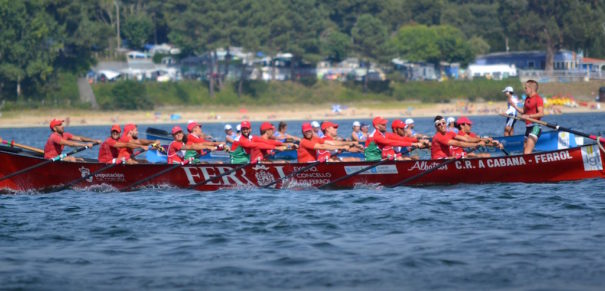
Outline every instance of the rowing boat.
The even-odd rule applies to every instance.
[[[549,151],[565,149],[576,147],[584,144],[584,137],[577,136],[572,133],[561,131],[547,131],[542,133],[535,148],[536,151]],[[513,136],[506,136],[495,137],[493,138],[504,145],[504,150],[513,153],[523,153],[524,135],[515,135]],[[172,136],[166,131],[160,129],[149,127],[146,131],[147,138],[153,140],[157,139],[164,140],[168,140],[172,141]],[[280,152],[275,152],[275,154],[268,159],[293,161],[297,159],[297,155],[296,150],[287,150]],[[213,152],[208,155],[202,157],[203,160],[212,161],[227,161],[229,157],[227,153],[223,152]],[[159,153],[151,151],[147,155],[147,159],[151,162],[157,163],[166,162],[166,157]],[[499,151],[498,147],[481,147],[476,152],[489,152],[494,153]],[[346,153],[341,154],[341,157],[354,157],[364,159],[363,153]]]
[[[596,144],[573,148],[525,155],[515,155],[500,157],[456,160],[416,179],[412,179],[407,185],[448,185],[462,183],[474,184],[519,182],[536,183],[570,181],[605,177],[603,156]],[[251,187],[260,187],[303,168],[309,164],[291,163],[269,164],[252,164],[242,167],[230,164],[210,164],[183,165],[153,178],[137,186],[142,187],[166,186],[180,188],[186,188],[219,175],[216,181],[210,181],[193,188],[202,191],[209,191],[228,188]],[[106,165],[94,162],[59,162],[50,163],[19,175],[0,181],[0,189],[7,189],[11,191],[41,191],[59,186],[94,172]],[[338,189],[360,187],[391,186],[443,164],[443,160],[421,160],[417,161],[387,161],[369,170],[339,181],[329,187]],[[371,162],[340,162],[338,163],[323,163],[299,173],[272,186],[278,188],[297,188],[318,187],[374,164]],[[139,164],[135,165],[118,165],[78,183],[74,187],[81,188],[102,185],[123,189],[134,183],[174,166],[165,164]],[[42,158],[22,152],[10,151],[0,147],[0,177],[43,162]],[[230,173],[235,167],[239,170]]]

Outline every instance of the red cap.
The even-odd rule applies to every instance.
[[[392,122],[392,128],[405,128],[405,123],[399,119],[397,119]]]
[[[310,123],[307,122],[302,124],[302,131],[303,133],[308,131],[312,131],[313,129]]]
[[[329,121],[326,121],[322,123],[321,128],[323,130],[325,130],[330,127],[338,128],[338,124],[333,123]]]
[[[268,122],[265,122],[261,124],[260,129],[261,131],[265,131],[271,129],[275,129],[275,128],[272,124]]]
[[[119,134],[121,131],[121,129],[119,125],[118,124],[114,124],[111,128],[111,131],[117,131]]]
[[[241,125],[240,125],[242,129],[245,128],[246,128],[250,129],[251,127],[251,125],[249,121],[245,121],[241,122]]]
[[[374,126],[378,125],[379,124],[384,124],[386,125],[388,121],[388,120],[385,119],[379,116],[378,116],[374,118],[372,122]]]
[[[456,123],[459,124],[472,124],[472,122],[467,117],[463,116],[459,117]]]
[[[52,131],[54,127],[60,125],[65,121],[63,120],[53,119],[50,123],[50,128]]]
[[[124,127],[124,134],[128,134],[131,131],[135,129],[136,129],[136,125],[134,124],[126,124]]]
[[[195,127],[200,126],[201,128],[201,125],[196,122],[190,122],[187,126],[187,130],[190,132],[192,132]]]
[[[182,132],[182,128],[179,126],[174,126],[172,129],[172,133],[173,135],[179,132]]]

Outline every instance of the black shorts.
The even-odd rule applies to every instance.
[[[506,125],[504,126],[514,128],[514,126],[517,120],[513,117],[515,116],[509,114],[510,118],[509,116],[506,120]]]
[[[527,138],[530,136],[534,136],[536,140],[540,137],[541,133],[541,129],[539,125],[533,124],[531,125],[529,125],[526,127],[525,138]]]

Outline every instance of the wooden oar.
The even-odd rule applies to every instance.
[[[381,159],[381,160],[377,162],[359,170],[352,173],[336,179],[330,182],[325,184],[318,187],[318,189],[323,189],[330,186],[335,184],[336,183],[344,180],[356,175],[370,170],[390,160],[388,159]],[[405,154],[412,151],[417,148],[413,147],[407,147],[405,151],[401,152],[401,154]]]
[[[449,164],[459,160],[463,158],[462,157],[458,157],[458,158],[449,159],[425,171],[411,177],[409,177],[395,184],[391,185],[387,185],[386,187],[391,188],[397,187],[403,185],[404,185],[412,181],[422,177],[437,170],[442,167]],[[478,148],[475,148],[468,152],[469,153],[470,153],[476,150]]]
[[[16,147],[24,149],[38,153],[44,154],[44,151],[41,149],[21,144],[15,143],[12,139],[10,143],[7,141],[0,138],[0,143],[5,144],[11,147]]]
[[[216,176],[211,177],[205,180],[194,184],[188,187],[188,189],[193,189],[199,186],[204,185],[212,181],[217,179],[231,174],[252,164],[248,163],[244,163],[246,164],[242,164],[226,172]]]
[[[120,162],[116,162],[115,164],[109,164],[103,167],[98,170],[88,174],[84,176],[71,181],[60,186],[59,187],[50,189],[49,192],[56,192],[64,190],[70,187],[98,174],[105,171],[110,169],[118,165],[127,163],[125,159]],[[142,150],[134,154],[132,157],[134,157],[146,151]]]
[[[600,141],[601,143],[605,143],[605,138],[581,132],[573,129],[560,126],[556,124],[552,124],[544,121],[531,118],[528,117],[514,116],[515,119],[528,121],[549,127],[558,131],[562,131],[571,133],[591,139]],[[499,114],[502,116],[508,117],[512,117],[511,116],[503,114]]]
[[[39,163],[26,168],[15,172],[8,175],[0,178],[0,181],[2,181],[15,176],[29,171],[40,167],[50,163],[58,161],[66,157],[80,152],[93,147],[84,146],[67,153],[64,153],[58,156],[51,159],[45,160]],[[93,146],[98,144],[99,143],[95,142],[94,141]]]

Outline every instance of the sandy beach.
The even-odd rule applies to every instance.
[[[304,120],[370,119],[376,116],[382,116],[386,118],[401,118],[434,116],[438,114],[450,116],[460,116],[493,115],[501,113],[506,109],[506,102],[480,102],[472,103],[460,101],[444,104],[431,104],[408,102],[388,102],[346,105],[341,105],[341,112],[334,112],[330,104],[320,105],[288,105],[269,107],[215,107],[211,108],[193,107],[169,107],[161,108],[151,111],[110,111],[41,109],[21,111],[2,112],[0,118],[0,127],[4,128],[25,127],[45,127],[52,118],[65,119],[69,125],[104,125],[132,123],[141,124],[158,124],[185,123],[189,120],[194,120],[206,123],[232,123],[244,120],[259,121]],[[586,106],[571,107],[561,106],[549,107],[545,109],[547,114],[581,113],[602,112],[605,108],[597,109],[593,103]]]

